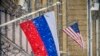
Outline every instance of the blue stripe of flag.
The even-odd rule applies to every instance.
[[[43,15],[38,17],[34,19],[33,18],[33,23],[34,23],[41,37],[42,41],[43,41],[45,46],[48,53],[48,56],[58,56],[57,53],[57,52],[54,42],[53,37],[47,22],[46,21],[45,17]]]

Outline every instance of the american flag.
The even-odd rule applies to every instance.
[[[74,41],[80,45],[80,47],[84,48],[83,38],[81,34],[80,33],[79,26],[78,28],[78,23],[76,21],[75,23],[64,29],[62,30],[71,37]]]

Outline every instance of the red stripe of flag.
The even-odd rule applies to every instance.
[[[35,56],[47,56],[47,52],[43,42],[42,41],[38,32],[36,28],[32,22],[31,20],[29,21],[27,21],[20,24],[21,29],[22,29],[26,36],[31,46]]]
[[[82,47],[85,48],[84,45],[84,43],[82,35],[79,33],[77,33],[80,37],[82,43]]]
[[[63,31],[69,35],[76,43],[78,43],[74,37],[75,36],[71,35],[71,32],[70,32],[65,29]]]
[[[66,28],[65,30],[65,34],[66,33],[71,37],[72,37],[73,40],[80,45],[76,38],[76,37],[73,33],[69,28]]]
[[[76,39],[80,46],[82,47],[82,43],[80,35],[79,35],[74,31],[73,30],[73,29],[69,27],[69,28],[76,37],[74,37],[78,39]]]
[[[73,33],[69,27],[68,26],[67,31],[68,31],[72,34],[70,35],[73,35],[73,39],[74,37],[76,41],[77,39],[75,34],[73,34]]]
[[[72,39],[76,42],[82,47],[81,43],[83,43],[79,40],[81,40],[79,35],[76,34],[78,33],[76,33],[69,27],[63,30],[65,31],[63,32],[67,33],[71,38],[72,36]]]
[[[73,37],[75,37],[71,31],[67,28],[65,29],[67,33],[68,31],[69,36],[73,36],[71,37],[76,40],[77,39]]]

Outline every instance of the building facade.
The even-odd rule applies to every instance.
[[[55,12],[55,16],[57,21],[57,32],[59,41],[60,51],[61,56],[88,56],[89,52],[88,51],[88,24],[87,7],[88,3],[87,5],[87,0],[6,0],[8,1],[4,0],[0,0],[1,4],[0,2],[0,24],[2,24],[17,18],[28,13],[33,12],[40,9],[51,5],[59,1],[60,2],[62,3],[59,5],[53,6],[55,7],[50,7],[49,9],[41,11],[35,14],[25,18],[29,19],[42,15],[42,14],[47,12],[49,11],[53,11]],[[31,49],[30,45],[27,40],[26,37],[20,28],[19,25],[21,22],[25,21],[24,19],[22,20],[20,20],[3,27],[0,27],[0,43],[1,47],[0,45],[1,56],[34,56],[34,54]],[[69,38],[69,36],[65,34],[62,30],[70,25],[74,22],[78,21],[76,22],[78,22],[81,34],[82,34],[85,46],[85,48],[84,49],[80,48],[81,47],[77,45],[79,44],[76,44],[73,40]],[[100,34],[100,31],[97,30],[95,30],[100,28],[100,26],[96,28],[96,20],[94,20],[93,27],[94,27],[93,30],[93,56],[96,56],[97,53],[96,46],[97,48],[96,44],[96,40],[95,35],[96,37],[96,31],[98,31],[99,32],[98,35]],[[95,17],[98,17],[97,22],[98,22],[97,25],[100,25],[100,20],[99,21],[100,16],[99,14],[97,15],[96,16],[94,12]],[[97,45],[100,47],[100,44]],[[99,39],[98,42],[100,42]],[[98,13],[97,11],[96,13]],[[100,53],[100,50],[99,51]]]

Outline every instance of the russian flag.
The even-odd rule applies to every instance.
[[[31,20],[26,21],[21,23],[20,26],[23,31],[25,34],[32,48],[33,52],[35,56],[60,56],[59,47],[58,38],[57,37],[57,33],[56,22],[54,12],[52,11],[53,12],[48,12],[43,15],[42,15]]]

